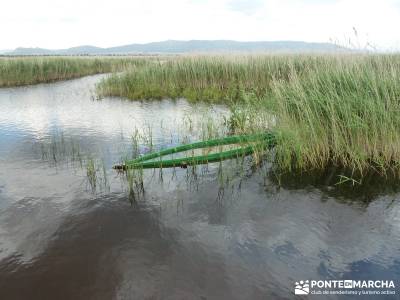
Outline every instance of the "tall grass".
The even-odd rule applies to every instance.
[[[332,165],[340,166],[350,170],[351,175],[362,177],[369,170],[374,170],[383,175],[394,173],[400,177],[400,55],[341,54],[312,56],[308,55],[276,56],[187,57],[149,64],[126,73],[112,76],[101,82],[98,88],[100,94],[122,96],[134,99],[140,99],[170,97],[185,97],[192,100],[221,101],[230,105],[233,112],[230,122],[234,131],[243,133],[268,130],[272,129],[278,134],[279,143],[275,151],[275,163],[283,170],[289,171],[294,170],[322,169]]]
[[[70,79],[93,74],[125,70],[125,68],[146,63],[145,59],[137,58],[104,58],[52,57],[30,57],[8,58],[4,57],[0,59],[0,87],[6,87],[42,83]]]
[[[166,97],[175,98],[184,97],[190,100],[217,101],[237,100],[241,95],[243,91],[249,91],[261,95],[271,90],[272,83],[276,80],[288,80],[290,75],[294,72],[300,75],[307,72],[318,71],[327,58],[323,56],[284,55],[244,56],[201,56],[181,57],[156,62],[123,74],[115,74],[100,83],[99,88],[99,93],[105,96],[121,96],[134,99],[162,98]]]
[[[384,175],[394,172],[400,176],[400,56],[363,56],[328,59],[322,61],[318,71],[307,71],[306,75],[293,71],[288,80],[273,80],[271,92],[260,99],[260,105],[267,108],[277,116],[277,129],[282,132],[282,141],[277,151],[277,158],[280,165],[287,169],[293,166],[303,169],[312,168],[324,168],[331,164],[343,166],[350,170],[357,176],[363,176],[369,169],[373,169]]]
[[[190,100],[224,100],[237,97],[238,93],[241,89],[252,88],[250,89],[265,87],[271,78],[268,78],[268,74],[273,74],[266,71],[274,67],[269,64],[281,66],[272,60],[266,60],[237,57],[228,58],[220,57],[185,57],[166,61],[150,64],[145,68],[140,68],[122,75],[115,75],[102,82],[99,86],[99,92],[103,95],[123,96],[132,99],[137,99],[160,98],[169,97],[173,98],[184,97]]]

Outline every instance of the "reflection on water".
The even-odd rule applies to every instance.
[[[100,75],[67,82],[0,90],[0,299],[249,299],[294,298],[294,281],[306,279],[396,279],[400,277],[400,208],[397,189],[394,185],[375,190],[372,179],[369,190],[346,189],[342,191],[332,188],[334,181],[323,184],[330,175],[281,177],[279,186],[268,165],[256,170],[236,161],[185,169],[149,170],[119,174],[110,169],[113,164],[140,153],[213,134],[214,129],[200,131],[197,122],[207,123],[203,112],[212,109],[211,118],[220,119],[226,113],[223,107],[192,106],[183,100],[169,101],[130,102],[120,99],[93,100],[92,90]]]

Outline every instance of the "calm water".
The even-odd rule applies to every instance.
[[[279,187],[268,173],[268,165],[261,170],[244,169],[241,175],[230,179],[221,191],[221,171],[218,164],[196,170],[196,176],[189,170],[144,171],[145,193],[132,202],[124,176],[113,171],[110,166],[132,153],[132,137],[135,133],[152,135],[153,144],[141,142],[141,152],[178,143],[183,139],[197,139],[203,134],[196,124],[205,120],[205,106],[192,106],[183,100],[168,101],[131,102],[119,99],[94,100],[92,91],[100,76],[93,76],[68,82],[0,90],[0,299],[293,299],[295,281],[310,279],[384,279],[397,281],[400,276],[400,195],[394,186],[371,185],[369,190],[337,192],[330,180],[328,185],[306,180],[285,180]],[[86,162],[92,159],[97,164],[96,187],[86,178]],[[214,106],[211,114],[216,120],[225,114],[224,107]],[[233,163],[224,163],[223,173],[235,173],[228,168]],[[331,296],[331,299],[352,297]]]

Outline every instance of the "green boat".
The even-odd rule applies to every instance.
[[[116,165],[112,168],[122,170],[133,169],[162,168],[180,167],[185,168],[188,166],[211,163],[245,156],[254,153],[255,149],[267,148],[269,149],[275,146],[276,142],[275,134],[270,133],[263,133],[265,134],[245,135],[238,135],[198,142],[165,149],[160,151],[144,155],[136,159],[127,161],[121,165]],[[194,156],[163,160],[162,157],[169,155],[191,150],[207,148],[228,145],[234,145],[237,144],[237,148],[225,151],[203,155],[194,155]]]

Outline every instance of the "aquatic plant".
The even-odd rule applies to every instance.
[[[93,193],[102,192],[106,192],[110,190],[109,182],[108,180],[107,169],[104,161],[95,159],[90,156],[88,156],[86,160],[86,179]]]
[[[80,57],[2,57],[0,60],[0,87],[7,87],[41,83],[70,79],[93,74],[121,71],[129,67],[131,68],[137,65],[144,64],[149,61],[141,58],[132,58]]]
[[[144,185],[144,181],[143,170],[141,169],[130,169],[124,172],[125,176],[125,178],[128,188],[128,198],[132,205],[133,204],[140,199],[144,197],[145,190]]]
[[[86,174],[88,182],[93,192],[94,191],[96,190],[97,182],[97,168],[93,159],[91,158],[89,158],[86,164]]]

